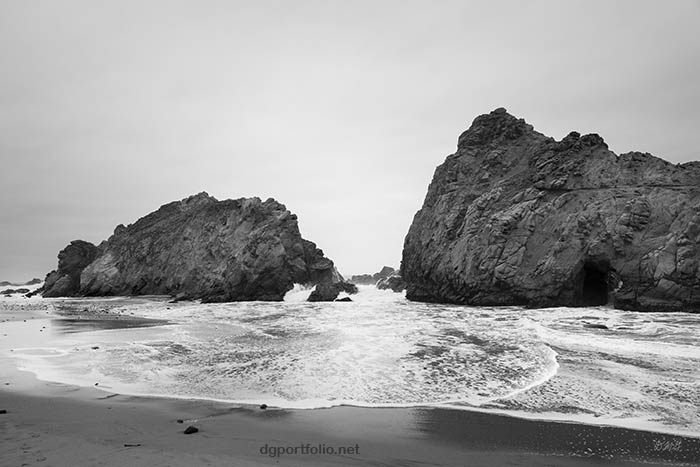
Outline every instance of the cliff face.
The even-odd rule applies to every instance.
[[[700,272],[698,268],[700,233],[700,162],[675,165],[648,154],[633,152],[618,156],[611,152],[601,137],[594,134],[581,136],[573,131],[560,142],[540,134],[524,121],[511,116],[502,108],[476,118],[471,127],[459,137],[457,151],[437,168],[421,210],[415,216],[404,244],[401,274],[407,284],[407,297],[412,300],[481,305],[566,306],[613,304],[616,308],[651,311],[700,310]]]
[[[310,284],[335,283],[342,280],[332,263],[314,243],[303,239],[299,232],[296,215],[289,212],[283,205],[272,199],[263,202],[257,198],[218,201],[204,192],[183,200],[170,203],[126,227],[119,225],[111,237],[97,247],[82,241],[81,246],[91,245],[96,254],[73,254],[82,261],[74,261],[75,266],[66,271],[59,259],[59,270],[48,274],[43,296],[85,296],[166,294],[189,299],[201,299],[205,301],[281,300],[294,283]],[[53,276],[69,277],[70,281],[62,279],[50,282]],[[62,254],[70,249],[78,242],[73,242]]]

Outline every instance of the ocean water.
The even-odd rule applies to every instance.
[[[695,436],[700,433],[700,315],[626,312],[607,308],[557,308],[528,310],[518,307],[469,307],[409,302],[400,294],[362,286],[352,302],[310,303],[304,301],[309,292],[295,288],[282,303],[252,302],[220,304],[168,303],[165,298],[64,299],[37,299],[32,306],[49,312],[45,319],[0,323],[7,335],[0,343],[0,350],[20,368],[34,373],[42,380],[103,388],[118,393],[206,399],[306,409],[346,404],[373,407],[440,406],[504,413],[524,417],[614,425]],[[11,339],[29,326],[35,331],[32,338]]]

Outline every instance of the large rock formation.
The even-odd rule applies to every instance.
[[[581,136],[573,131],[560,142],[534,131],[531,125],[508,114],[504,109],[499,109],[476,118],[471,127],[459,137],[457,151],[437,168],[421,210],[415,216],[404,244],[401,274],[407,283],[407,297],[412,300],[480,305],[567,306],[613,304],[616,308],[651,311],[700,310],[700,271],[698,267],[700,232],[700,163],[672,164],[648,154],[633,152],[616,156],[598,134]]]
[[[302,238],[297,225],[297,217],[272,198],[263,202],[257,198],[218,201],[204,192],[183,200],[170,203],[126,227],[119,225],[111,237],[97,247],[87,242],[75,241],[59,254],[58,270],[48,274],[43,292],[44,296],[166,295],[187,299],[200,299],[206,301],[281,300],[294,284],[334,284],[342,281],[333,264],[314,243]]]

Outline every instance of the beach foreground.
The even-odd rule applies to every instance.
[[[503,416],[456,410],[420,408],[370,408],[342,407],[312,410],[263,409],[208,401],[148,398],[111,394],[97,389],[76,387],[36,381],[28,372],[3,373],[0,404],[7,413],[0,415],[0,465],[13,466],[51,465],[56,466],[99,465],[103,466],[282,465],[365,465],[400,466],[427,465],[604,465],[691,464],[700,462],[700,439],[689,438],[617,428],[525,420]],[[182,433],[189,426],[196,426],[200,431],[189,436]],[[346,447],[346,455],[329,454]],[[281,447],[290,453],[277,453]]]

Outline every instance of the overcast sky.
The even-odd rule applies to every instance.
[[[572,130],[601,134],[614,152],[645,151],[678,163],[700,158],[700,1],[419,1],[123,1],[0,1],[0,280],[21,280],[42,276],[56,265],[56,253],[70,241],[78,238],[100,243],[120,223],[128,224],[166,203],[204,190],[220,199],[255,196],[276,198],[298,215],[302,235],[318,244],[345,275],[375,271],[384,265],[399,266],[404,236],[423,200],[435,167],[455,150],[458,135],[479,115],[501,106],[534,125],[537,130],[559,139]]]

